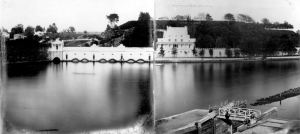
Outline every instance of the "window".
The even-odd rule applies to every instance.
[[[56,50],[58,50],[58,45],[56,45]]]
[[[183,39],[181,39],[181,42],[183,42]]]

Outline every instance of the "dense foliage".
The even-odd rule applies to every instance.
[[[139,21],[130,21],[120,26],[120,29],[127,29],[134,28],[133,33],[128,36],[125,39],[122,43],[127,47],[148,47],[152,46],[152,42],[153,24],[148,13],[145,13],[141,12],[139,17],[138,20]]]
[[[37,39],[29,38],[25,38],[27,39],[8,40],[7,40],[6,44],[7,56],[7,61],[10,63],[19,62],[38,61],[42,61],[47,60],[48,55],[47,50],[47,48],[51,45],[49,44],[40,43]]]
[[[166,29],[166,26],[180,27],[184,26],[188,26],[188,32],[191,37],[196,39],[196,47],[201,48],[240,48],[242,53],[251,56],[260,55],[264,56],[269,55],[274,55],[276,52],[281,51],[287,54],[294,54],[296,51],[295,47],[299,44],[299,35],[293,31],[283,30],[270,30],[265,28],[263,24],[254,23],[250,23],[230,21],[191,21],[163,20],[158,20],[156,24],[158,29]],[[161,38],[163,33],[159,32],[156,34]],[[242,16],[246,18],[245,19],[250,21],[252,19]]]

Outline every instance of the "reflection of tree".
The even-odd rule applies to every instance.
[[[32,77],[36,76],[43,71],[47,70],[46,69],[49,65],[49,63],[37,63],[31,62],[33,63],[24,63],[12,64],[8,64],[7,67],[7,74],[8,78],[15,77]]]

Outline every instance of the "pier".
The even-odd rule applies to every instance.
[[[273,132],[282,129],[284,125],[288,121],[273,119],[272,120],[271,115],[277,112],[278,109],[275,107],[268,110],[262,113],[258,110],[253,109],[241,108],[234,107],[234,103],[230,103],[220,108],[216,112],[216,110],[211,111],[203,109],[197,109],[189,111],[168,117],[160,119],[156,121],[156,132],[160,134],[164,133],[187,134],[212,134],[227,133],[229,132],[239,134],[247,134],[254,131],[258,134],[264,134],[264,132]],[[227,119],[225,114],[227,111],[231,116]],[[249,119],[248,123],[244,122]],[[226,121],[229,119],[231,121]]]

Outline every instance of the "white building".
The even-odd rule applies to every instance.
[[[194,38],[190,38],[190,35],[188,34],[188,30],[187,26],[183,27],[173,27],[167,26],[167,30],[163,30],[163,38],[158,38],[157,44],[156,53],[158,57],[160,56],[162,57],[161,51],[164,50],[163,57],[193,57],[193,50],[195,47],[195,43],[196,39]]]
[[[117,47],[99,47],[95,45],[89,46],[91,47],[70,46],[65,46],[65,41],[56,40],[51,43],[51,48],[49,48],[49,60],[53,60],[57,59],[63,61],[76,61],[74,60],[81,61],[108,61],[112,60],[119,61],[143,61],[152,62],[153,60],[153,54],[154,50],[153,47],[145,47],[141,48],[137,47],[126,47],[122,45],[122,44]],[[76,41],[90,41],[88,40],[80,39],[82,40],[73,40]]]

